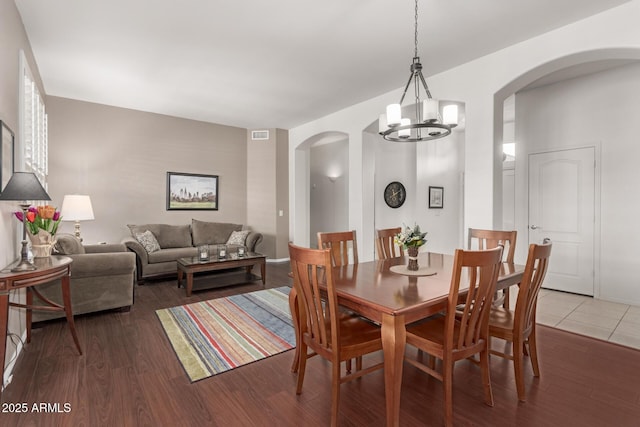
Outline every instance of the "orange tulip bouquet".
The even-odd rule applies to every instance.
[[[54,207],[49,205],[35,207],[32,206],[28,208],[25,219],[22,211],[13,212],[19,221],[25,222],[28,233],[27,233],[36,254],[41,249],[46,254],[50,254],[51,247],[56,243],[54,238],[61,220],[60,212]]]

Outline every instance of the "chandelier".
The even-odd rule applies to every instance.
[[[410,67],[411,73],[405,87],[399,103],[387,105],[386,114],[382,114],[379,119],[379,133],[385,140],[399,142],[413,142],[443,138],[451,133],[451,129],[457,126],[458,115],[457,104],[444,106],[442,117],[439,111],[439,101],[432,97],[425,79],[422,73],[422,66],[418,53],[418,0],[415,0],[415,36],[414,41],[415,45],[413,61]],[[412,82],[414,87],[415,103],[415,119],[402,118],[402,103]],[[426,98],[422,101],[420,85],[422,85]]]

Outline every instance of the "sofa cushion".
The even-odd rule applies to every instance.
[[[149,255],[149,261],[151,264],[162,263],[171,261],[175,262],[178,258],[189,257],[193,257],[197,256],[197,248],[193,247],[189,247],[187,248],[178,248],[162,249]],[[175,271],[175,266],[173,267],[174,271]]]
[[[192,219],[192,226],[191,224],[193,239],[193,245],[196,246],[207,244],[225,244],[233,231],[238,231],[242,230],[242,224],[207,222]]]
[[[128,225],[129,228],[133,237],[135,237],[137,233],[143,233],[148,230],[153,233],[162,249],[169,248],[173,248],[188,247],[192,246],[191,233],[189,225],[150,224],[145,224],[143,225]]]
[[[233,231],[228,239],[226,243],[228,245],[237,245],[241,246],[245,245],[245,242],[247,237],[250,232],[250,230],[243,230],[239,231]]]
[[[64,255],[68,255],[85,254],[85,249],[80,240],[73,235],[61,235],[56,236],[57,241],[54,246],[54,249],[57,254]]]
[[[149,254],[159,251],[161,248],[154,234],[149,230],[144,231],[146,232],[140,233],[135,233],[135,237],[145,249]]]

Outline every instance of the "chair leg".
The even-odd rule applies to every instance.
[[[307,347],[304,342],[300,341],[299,346],[300,350],[299,357],[298,373],[297,382],[296,394],[301,394],[305,373],[306,368],[307,356]]]
[[[362,356],[360,356],[355,359],[356,361],[356,371],[362,370],[363,365],[362,360]]]
[[[453,403],[452,399],[453,371],[453,363],[449,360],[443,359],[442,370],[443,383],[444,393],[444,402],[445,422],[445,426],[453,426]]]
[[[514,340],[513,345],[513,353],[514,371],[517,390],[518,398],[519,400],[524,402],[526,399],[525,394],[523,361],[524,357],[523,350],[523,342],[520,340]]]
[[[530,357],[534,374],[535,377],[539,377],[540,373],[537,355],[536,331],[535,324],[528,338],[529,349]]]
[[[339,402],[340,394],[340,362],[336,360],[332,365],[332,405],[331,422],[331,426],[334,427],[338,425]]]
[[[490,367],[489,346],[488,341],[485,350],[480,353],[480,364],[483,386],[485,397],[485,403],[489,406],[493,407],[494,406],[490,375]]]
[[[352,366],[351,359],[349,359],[345,361],[346,373],[349,374],[352,372]]]

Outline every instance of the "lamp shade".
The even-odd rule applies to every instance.
[[[51,200],[50,196],[47,193],[36,176],[35,174],[27,172],[15,172],[12,176],[7,184],[0,194],[0,200],[11,201],[45,200]]]
[[[91,220],[95,219],[90,198],[88,195],[65,195],[63,201],[61,209],[62,221],[78,221]]]

